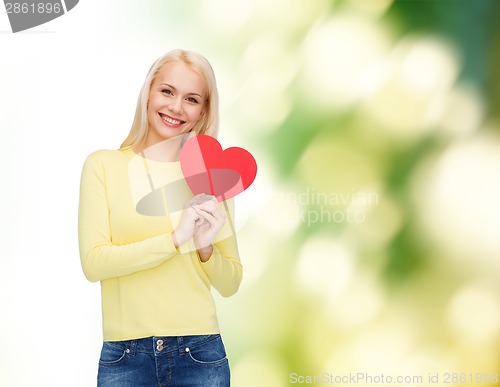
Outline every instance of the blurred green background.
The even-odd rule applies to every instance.
[[[381,377],[406,377],[406,385],[497,386],[500,367],[500,103],[500,0],[393,1],[389,0],[257,0],[253,1],[197,0],[193,1],[153,1],[147,6],[130,0],[122,11],[143,21],[139,31],[132,25],[136,42],[145,38],[167,50],[179,45],[202,52],[212,63],[219,81],[222,125],[220,139],[223,146],[242,145],[254,153],[260,167],[255,184],[239,198],[240,248],[246,275],[240,293],[229,299],[217,299],[222,329],[231,361],[234,387],[280,387],[307,381],[306,376],[321,376],[315,384],[327,384],[323,373],[343,376],[361,373],[376,378],[370,383],[358,379],[358,385],[383,384]],[[353,381],[334,383],[348,385]]]

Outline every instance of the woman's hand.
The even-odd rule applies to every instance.
[[[198,195],[193,199],[194,201],[192,206],[201,218],[197,228],[193,236],[196,245],[199,250],[210,246],[217,235],[224,225],[226,220],[226,217],[223,211],[219,208],[219,205],[215,197],[210,195]]]
[[[179,225],[173,234],[174,243],[177,247],[193,237],[201,259],[206,260],[210,257],[212,250],[211,244],[225,223],[226,219],[224,212],[220,209],[217,201],[214,196],[203,194],[198,194],[187,203],[183,211]]]

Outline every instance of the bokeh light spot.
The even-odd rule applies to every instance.
[[[304,244],[299,254],[299,259],[296,269],[296,276],[298,280],[298,284],[305,290],[317,296],[329,298],[338,296],[350,283],[353,272],[353,257],[347,246],[343,245],[340,241],[336,241],[331,238],[323,237],[313,237]]]
[[[380,61],[389,48],[389,40],[377,25],[367,23],[360,19],[345,15],[333,17],[328,21],[312,30],[306,41],[305,78],[305,84],[304,88],[312,108],[320,109],[343,109],[354,103],[362,94],[364,85],[363,80],[369,73],[370,68]]]
[[[483,102],[478,90],[470,85],[463,84],[459,84],[450,90],[444,101],[443,111],[443,115],[439,124],[438,124],[444,131],[454,135],[464,135],[476,131],[480,126],[483,120],[484,113]]]
[[[393,50],[392,54],[386,58],[383,70],[380,70],[376,77],[378,85],[372,85],[372,93],[367,96],[364,104],[365,112],[373,119],[380,124],[382,130],[397,137],[413,139],[428,132],[438,121],[443,113],[442,107],[444,98],[455,80],[458,73],[458,60],[454,51],[447,42],[433,38],[422,36],[410,36],[402,40]]]
[[[450,301],[447,312],[447,321],[449,326],[459,341],[466,342],[476,345],[492,344],[499,337],[500,329],[500,303],[498,299],[498,293],[494,294],[482,284],[472,284],[463,287],[457,291]]]
[[[423,223],[425,232],[443,248],[450,253],[450,257],[459,262],[468,262],[468,269],[488,271],[492,269],[500,270],[500,262],[498,258],[500,254],[500,203],[500,149],[500,139],[496,136],[484,136],[466,141],[461,141],[453,145],[426,170],[425,177],[417,178],[414,183],[414,201],[420,209],[418,213]]]

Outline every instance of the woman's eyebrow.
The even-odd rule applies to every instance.
[[[165,85],[169,87],[175,91],[177,90],[174,86],[164,82],[162,83],[161,84],[161,85]],[[200,97],[201,99],[202,97],[201,95],[197,93],[192,92],[190,93],[185,94],[188,95],[195,95]]]

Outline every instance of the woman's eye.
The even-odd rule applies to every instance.
[[[170,91],[172,90],[165,89],[163,89],[162,92],[163,93],[170,95],[174,94]]]
[[[198,100],[192,97],[188,97],[190,98],[187,98],[187,102],[188,101],[192,103],[198,103]]]

